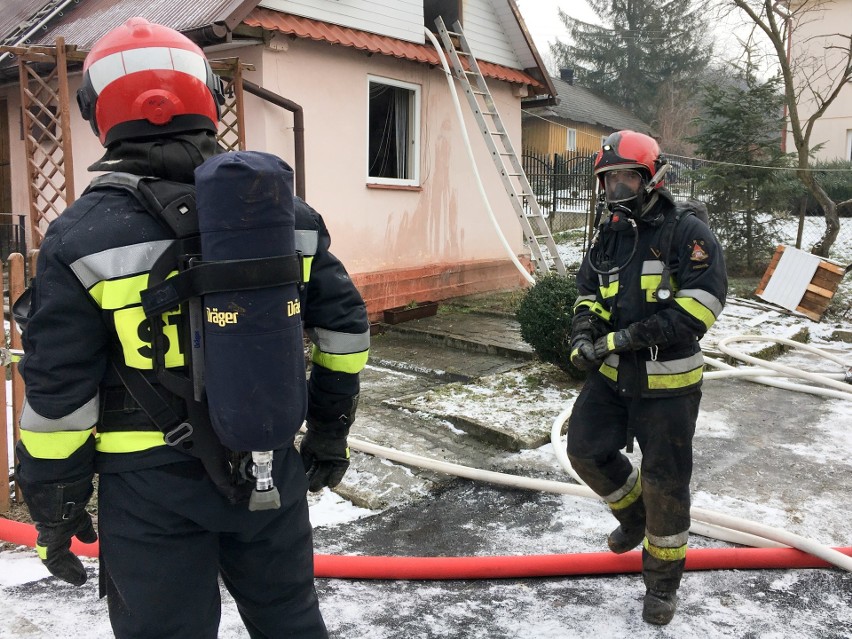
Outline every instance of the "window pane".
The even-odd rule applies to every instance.
[[[413,91],[403,88],[370,81],[369,114],[369,138],[368,173],[370,177],[401,179],[411,179],[412,119]]]

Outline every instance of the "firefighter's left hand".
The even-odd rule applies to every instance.
[[[350,452],[348,447],[346,435],[326,433],[319,430],[312,430],[309,423],[308,432],[303,436],[300,446],[300,452],[309,484],[309,491],[314,492],[320,491],[324,486],[332,488],[338,485],[342,479],[350,464]]]
[[[622,329],[618,331],[608,333],[596,341],[594,347],[596,357],[602,360],[608,355],[612,353],[618,353],[633,350],[633,341],[630,332],[626,329]]]

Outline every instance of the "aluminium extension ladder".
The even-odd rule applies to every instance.
[[[444,49],[448,52],[455,75],[464,89],[466,97],[497,168],[521,225],[537,273],[542,276],[550,271],[544,249],[549,253],[559,275],[566,276],[566,268],[559,255],[551,233],[531,186],[515,151],[481,71],[458,21],[453,26],[454,31],[448,31],[440,15],[435,21]],[[465,70],[461,61],[461,56],[465,57],[469,68]],[[461,49],[456,48],[452,38],[457,38]],[[471,78],[475,79],[475,87],[471,83]],[[491,118],[491,126],[486,118]],[[525,210],[525,202],[529,210]]]

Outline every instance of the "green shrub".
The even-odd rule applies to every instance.
[[[534,287],[529,289],[520,302],[516,315],[520,328],[522,337],[543,361],[553,364],[576,379],[583,379],[586,375],[571,364],[569,359],[570,349],[571,324],[573,316],[573,306],[578,295],[574,277],[563,277],[551,274],[539,279]]]

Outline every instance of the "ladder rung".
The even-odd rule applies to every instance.
[[[506,132],[502,132],[498,131],[494,132],[490,131],[488,132],[493,136],[506,136],[507,134]]]

